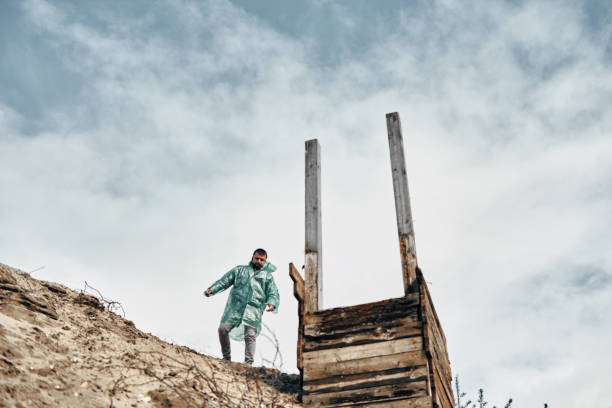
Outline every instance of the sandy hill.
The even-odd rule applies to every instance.
[[[0,407],[257,407],[296,407],[297,377],[262,368],[249,368],[198,353],[186,347],[170,344],[152,335],[138,330],[132,322],[109,310],[109,303],[100,297],[72,290],[62,285],[33,279],[25,272],[0,264]]]

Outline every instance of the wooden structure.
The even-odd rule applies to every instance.
[[[400,121],[398,113],[389,113],[387,121],[401,260],[405,296],[361,305],[324,310],[322,306],[320,148],[317,139],[306,141],[305,280],[291,263],[288,271],[294,283],[294,294],[299,304],[299,324],[297,359],[302,381],[302,401],[305,406],[343,407],[351,406],[374,407],[453,408],[454,400],[451,384],[452,379],[445,338],[425,281],[417,263]]]

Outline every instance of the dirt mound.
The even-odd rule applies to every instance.
[[[26,273],[0,263],[0,407],[257,407],[285,407],[300,406],[297,402],[298,379],[296,375],[289,375],[265,368],[251,368],[200,354],[188,348],[167,343],[150,334],[138,330],[132,322],[107,309],[112,305],[94,296],[72,290],[64,286],[32,278]]]

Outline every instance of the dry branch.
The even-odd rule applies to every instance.
[[[80,292],[81,294],[86,295],[91,295],[97,298],[103,305],[108,311],[118,314],[119,309],[121,311],[121,315],[125,318],[125,311],[120,302],[106,299],[101,293],[100,291],[90,285],[85,280],[84,284],[84,288]],[[97,295],[88,292],[88,288],[89,289],[93,290]]]

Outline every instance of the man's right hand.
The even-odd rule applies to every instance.
[[[211,293],[211,289],[207,289],[204,294],[205,294],[206,297],[209,297],[210,296],[212,292]]]

